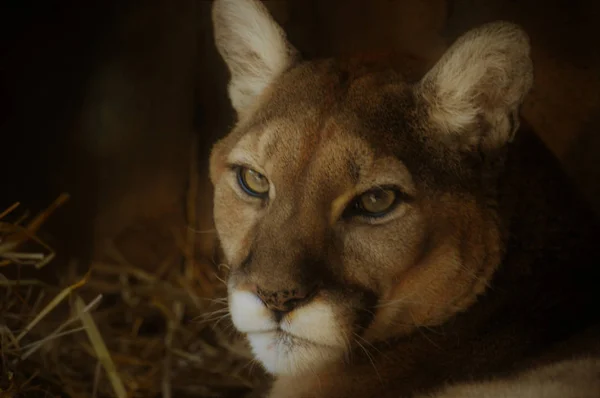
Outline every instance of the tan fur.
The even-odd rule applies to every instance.
[[[231,317],[238,330],[246,334],[256,356],[266,370],[277,376],[270,397],[407,396],[425,390],[438,388],[448,379],[486,378],[513,369],[525,350],[546,343],[545,327],[563,324],[571,312],[552,310],[545,325],[540,319],[531,330],[526,316],[503,319],[506,309],[523,299],[533,318],[544,305],[542,290],[524,289],[506,297],[502,292],[520,285],[523,272],[547,272],[554,279],[556,255],[544,267],[509,250],[517,239],[533,246],[542,254],[553,248],[555,225],[544,227],[539,218],[534,222],[548,234],[531,235],[519,224],[522,200],[511,178],[520,178],[527,157],[513,157],[505,151],[519,125],[518,110],[533,81],[528,38],[517,26],[503,22],[488,24],[461,37],[429,71],[430,61],[404,57],[362,57],[300,62],[281,30],[255,0],[216,0],[213,11],[217,46],[231,73],[229,92],[239,122],[228,136],[214,146],[210,163],[211,179],[215,187],[214,216],[219,239],[231,272],[228,282]],[[379,186],[397,186],[403,198],[395,209],[380,219],[346,217],[344,211],[355,196]],[[237,182],[235,167],[251,167],[271,181],[268,199],[247,196]],[[458,388],[491,391],[489,397],[502,396],[502,389],[510,383],[544,391],[545,369],[533,378],[526,375],[505,381]],[[310,297],[279,320],[266,304],[265,296],[280,298],[311,291]],[[488,321],[506,325],[482,337]],[[559,220],[556,208],[539,208]],[[563,386],[574,398],[580,396],[567,383]],[[488,293],[494,280],[500,287],[499,292]],[[526,137],[514,145],[523,148],[530,143]],[[539,185],[540,195],[547,195],[550,188]],[[428,376],[426,367],[437,370]]]
[[[438,392],[422,396],[418,398],[563,398],[567,397],[588,398],[597,398],[600,391],[600,359],[580,359],[559,362],[517,375],[508,379],[477,383],[472,383],[450,387]]]
[[[219,43],[226,43],[230,45],[219,45],[218,49],[229,67],[231,78],[229,89],[230,96],[233,106],[241,117],[253,101],[275,77],[287,68],[293,59],[294,49],[287,44],[284,33],[278,25],[267,16],[268,12],[262,3],[231,0],[216,1],[213,8],[213,18],[215,22],[215,40]],[[246,62],[251,58],[253,62]]]
[[[494,134],[505,133],[514,134],[518,126],[518,109],[532,85],[532,65],[529,55],[530,51],[528,38],[522,30],[508,23],[489,24],[464,35],[446,53],[439,62],[425,77],[421,83],[423,95],[428,103],[432,120],[443,129],[446,134],[461,132],[479,122],[478,118],[483,116],[490,125],[490,129]],[[508,140],[506,136],[493,136],[487,137],[497,145],[501,145]],[[496,112],[501,108],[506,112]],[[510,126],[514,119],[515,124]]]

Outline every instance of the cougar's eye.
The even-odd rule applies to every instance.
[[[378,188],[366,192],[357,197],[354,202],[354,212],[363,215],[370,217],[382,217],[394,208],[398,201],[398,192],[393,189],[386,189]]]
[[[249,195],[260,198],[264,197],[268,194],[269,190],[269,182],[266,177],[256,171],[249,168],[243,167],[239,167],[237,170],[237,176],[238,182],[242,189]]]

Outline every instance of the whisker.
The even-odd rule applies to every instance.
[[[231,269],[231,268],[228,264],[222,263],[221,263],[217,265],[217,268],[220,272],[221,268],[224,268],[228,270],[229,272]]]
[[[430,332],[437,335],[442,336],[446,334],[441,330],[436,330],[436,328],[429,326],[425,324],[419,324],[414,320],[414,316],[411,311],[410,313],[413,320],[413,324],[419,329],[425,329]]]
[[[223,320],[228,318],[231,315],[228,313],[212,321],[217,321],[214,323],[214,327],[217,327]]]
[[[475,270],[470,269],[464,265],[461,264],[460,269],[464,271],[470,275],[473,279],[479,281],[483,281],[487,289],[493,289],[493,287],[489,279],[486,279],[478,274]]]
[[[207,319],[214,318],[215,316],[228,315],[229,315],[229,309],[227,308],[223,308],[225,309],[218,310],[211,313],[205,315],[204,318]]]
[[[247,369],[245,368],[248,368],[248,372],[251,374],[255,365],[258,363],[258,359],[256,358],[251,358],[246,364],[239,369],[242,371]]]
[[[388,356],[384,353],[378,348],[373,344],[357,333],[355,332],[353,332],[354,336],[359,339],[363,341],[364,343],[368,345],[379,354],[389,360],[391,358]]]
[[[414,322],[414,326],[416,326],[417,331],[419,331],[424,338],[428,341],[434,346],[439,349],[442,350],[442,348],[437,344],[421,329],[426,328],[428,328],[424,325],[419,325],[414,319],[413,313],[409,311],[409,313]]]
[[[230,310],[226,307],[224,308],[218,309],[214,311],[210,312],[204,313],[193,318],[192,317],[192,321],[194,321],[198,319],[210,317],[217,314],[221,314],[225,312],[227,312]]]
[[[231,323],[226,325],[225,326],[225,327],[220,328],[220,331],[225,334],[228,336],[226,337],[233,337],[239,334],[233,323]]]
[[[203,300],[207,301],[211,303],[222,304],[224,304],[228,302],[228,298],[226,297],[222,297],[220,298],[212,298],[214,299],[208,298],[200,298]]]
[[[379,379],[380,383],[384,384],[383,383],[383,381],[379,372],[371,355],[368,351],[359,341],[355,339],[355,341],[358,345],[364,352],[371,363]]]
[[[206,324],[221,320],[222,318],[229,317],[231,313],[227,312],[222,312],[219,314],[214,314],[210,317],[206,317],[197,321],[196,322],[196,323],[201,324]]]
[[[342,330],[342,337],[344,345],[344,360],[346,363],[350,363],[351,359],[350,357],[351,355],[352,348],[350,340],[347,333],[345,333],[347,332]]]
[[[373,319],[376,315],[377,314],[373,311],[369,309],[365,308],[361,308],[360,310],[368,313],[373,316]],[[373,307],[376,308],[378,307]]]
[[[225,302],[229,299],[228,298],[226,295],[225,297],[211,298],[213,299],[207,298],[206,300],[212,301],[215,302]]]
[[[216,273],[213,273],[213,274],[217,280],[227,287],[227,282],[223,279]]]
[[[222,311],[227,311],[229,310],[228,306],[224,306],[222,307],[217,309],[211,312],[204,313],[204,315],[209,315],[215,313],[224,312]]]

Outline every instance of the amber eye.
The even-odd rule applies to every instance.
[[[390,189],[375,189],[364,193],[357,198],[355,204],[355,208],[358,212],[371,217],[380,217],[392,210],[397,203],[398,195],[397,191]]]
[[[244,167],[239,167],[237,170],[237,176],[238,182],[242,189],[248,194],[255,197],[264,197],[268,194],[269,190],[269,182],[266,177],[259,173],[254,170]]]

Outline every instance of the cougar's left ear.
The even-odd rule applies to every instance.
[[[519,125],[519,108],[533,83],[533,68],[530,56],[530,46],[528,37],[524,31],[516,25],[508,22],[494,22],[482,26],[466,33],[455,42],[417,86],[417,94],[424,107],[431,126],[441,138],[465,148],[476,146],[491,148],[502,146],[512,139]]]
[[[212,9],[212,15],[216,45],[219,52],[227,64],[231,76],[228,89],[231,102],[239,117],[243,117],[256,99],[276,78],[294,62],[297,56],[296,50],[288,43],[284,32],[269,14],[265,6],[259,0],[215,0]]]

